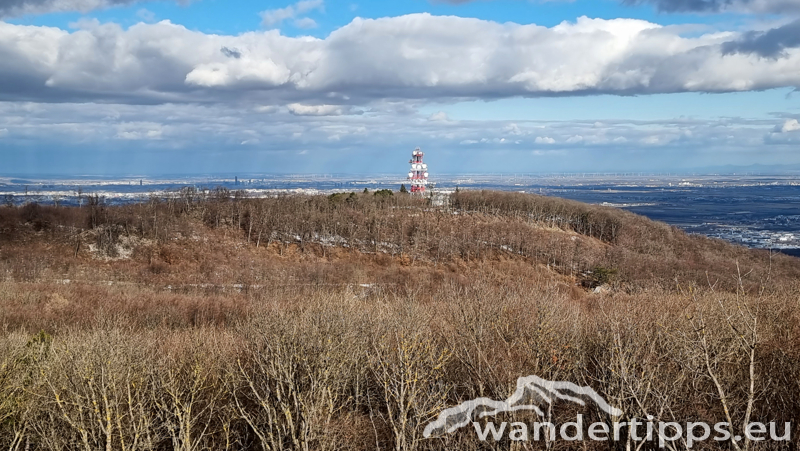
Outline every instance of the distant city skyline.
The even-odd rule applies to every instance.
[[[572,1],[498,0],[409,0],[401,2],[319,0],[273,1],[0,0],[0,175],[176,175],[264,173],[405,174],[409,152],[420,145],[432,174],[485,173],[665,172],[690,173],[729,167],[759,167],[773,173],[800,169],[800,0],[576,0]]]

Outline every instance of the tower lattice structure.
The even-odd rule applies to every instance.
[[[409,162],[411,165],[411,169],[408,175],[408,177],[411,182],[411,193],[415,193],[424,194],[428,183],[428,172],[427,165],[423,161],[424,154],[418,146],[412,153],[412,158]]]

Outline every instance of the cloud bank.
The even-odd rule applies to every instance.
[[[685,38],[675,29],[640,20],[580,18],[551,28],[427,14],[415,14],[383,19],[356,19],[323,39],[283,36],[276,30],[231,36],[203,34],[166,21],[154,24],[139,23],[126,30],[115,24],[83,23],[80,29],[70,32],[57,28],[0,24],[0,100],[48,102],[85,101],[125,103],[220,102],[250,101],[261,104],[366,105],[380,99],[493,99],[518,96],[551,96],[607,94],[629,95],[682,92],[729,92],[800,86],[800,54],[793,31],[798,22],[764,33],[717,32]]]
[[[323,38],[283,36],[277,29],[231,36],[201,33],[167,21],[124,28],[116,24],[85,21],[72,30],[0,23],[0,160],[12,168],[57,169],[87,171],[88,161],[104,172],[103,161],[115,161],[124,172],[146,166],[137,155],[147,155],[162,166],[201,172],[272,166],[279,157],[284,170],[327,172],[355,154],[364,165],[352,170],[394,170],[378,156],[387,149],[431,147],[451,163],[450,170],[575,170],[577,166],[593,170],[729,163],[794,160],[800,133],[795,113],[759,119],[588,120],[556,121],[466,120],[447,104],[468,100],[608,94],[624,96],[684,92],[731,92],[800,86],[800,52],[792,22],[766,31],[736,31],[681,35],[682,28],[666,27],[643,20],[582,18],[550,27],[423,14],[369,20],[356,19]],[[483,167],[490,154],[498,166]]]

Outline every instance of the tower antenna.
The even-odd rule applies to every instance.
[[[411,164],[411,168],[408,177],[411,182],[411,193],[414,194],[418,193],[420,194],[424,194],[428,183],[428,170],[427,165],[423,161],[424,154],[418,146],[412,153],[412,159],[408,162]]]

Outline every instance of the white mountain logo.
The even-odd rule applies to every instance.
[[[582,387],[570,382],[552,381],[545,380],[537,376],[519,377],[515,391],[507,400],[499,401],[486,398],[479,398],[465,402],[455,407],[449,408],[441,412],[436,420],[425,427],[423,434],[425,438],[444,433],[451,433],[471,423],[475,417],[482,418],[499,414],[505,412],[512,412],[525,410],[534,411],[540,416],[545,416],[544,412],[540,407],[543,403],[552,404],[555,399],[564,399],[584,406],[586,402],[577,396],[588,397],[609,415],[618,416],[622,415],[622,411],[610,405],[596,392],[591,388],[587,386]]]

